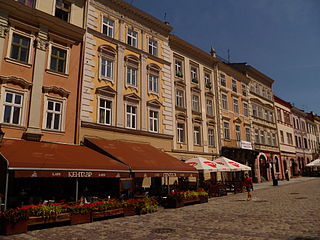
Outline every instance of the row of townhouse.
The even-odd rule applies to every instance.
[[[298,175],[307,163],[314,159],[319,150],[320,121],[318,115],[305,113],[279,98],[273,96],[272,87],[274,80],[246,63],[226,63],[218,59],[213,49],[207,53],[171,33],[172,27],[122,0],[6,0],[0,0],[0,77],[1,91],[0,120],[6,138],[24,139],[33,141],[79,144],[87,137],[93,136],[111,140],[121,140],[147,143],[182,160],[200,156],[210,159],[223,155],[252,167],[252,174],[257,181],[268,180],[275,177],[283,178],[285,170],[290,169],[291,175]]]

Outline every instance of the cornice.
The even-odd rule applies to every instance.
[[[65,97],[67,98],[69,96],[70,92],[61,87],[53,86],[43,86],[42,88],[44,93],[52,93],[60,95],[61,97]]]
[[[12,83],[16,85],[18,85],[25,89],[27,89],[31,88],[32,84],[32,83],[22,78],[14,76],[0,76],[0,82],[3,84],[8,83]]]

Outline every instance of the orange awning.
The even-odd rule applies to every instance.
[[[15,171],[15,177],[77,177],[81,178],[104,177],[128,177],[130,172],[127,166],[93,150],[84,146],[31,141],[19,140],[12,140],[4,139],[0,146],[0,151],[3,159],[7,161],[7,169]]]
[[[123,162],[130,166],[131,171],[134,172],[136,177],[148,177],[152,176],[157,177],[169,176],[178,177],[184,177],[197,176],[198,172],[195,168],[186,164],[174,157],[148,144],[135,143],[129,142],[110,140],[94,138],[85,138],[85,145],[96,150],[100,152],[103,151],[111,157]]]

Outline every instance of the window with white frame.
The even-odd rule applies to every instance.
[[[136,106],[128,105],[126,107],[126,126],[127,128],[136,129],[137,127],[137,108]]]
[[[241,141],[241,130],[240,125],[235,125],[235,131],[236,139],[237,141]]]
[[[194,145],[201,145],[201,128],[198,126],[194,126]]]
[[[105,16],[103,16],[102,29],[102,33],[103,33],[109,37],[113,38],[114,37],[114,33],[115,21]]]
[[[49,100],[51,99],[47,100],[46,115],[46,119],[45,128],[51,130],[55,130],[59,131],[61,130],[62,122],[62,106],[63,106],[62,102],[54,100]]]
[[[111,125],[112,121],[112,101],[106,99],[100,98],[99,101],[99,123],[107,125]]]
[[[253,112],[253,116],[257,117],[258,116],[257,107],[257,106],[253,104],[252,107]]]
[[[227,99],[227,95],[223,94],[221,95],[222,103],[222,108],[226,110],[228,109]]]
[[[255,143],[260,144],[260,140],[259,131],[258,129],[255,129]]]
[[[260,131],[260,142],[261,144],[265,144],[265,131],[261,130]]]
[[[278,144],[277,143],[277,139],[276,134],[272,133],[272,146],[277,146]]]
[[[266,90],[263,86],[262,89],[262,96],[266,98]]]
[[[259,95],[261,95],[260,88],[260,86],[257,82],[256,87],[256,88],[255,92]]]
[[[191,66],[191,78],[192,82],[197,83],[198,83],[198,71],[196,67]]]
[[[206,88],[211,89],[212,88],[211,83],[211,78],[209,73],[205,73],[204,75],[205,85]]]
[[[183,61],[181,61],[177,59],[175,59],[175,73],[177,77],[181,77],[182,79],[183,75],[182,62]]]
[[[262,118],[262,107],[261,106],[257,106],[258,117],[261,118]]]
[[[230,126],[229,122],[225,122],[223,123],[224,129],[224,139],[226,140],[230,140]]]
[[[21,125],[22,112],[23,106],[23,94],[20,94],[12,92],[5,92],[4,104],[3,117],[3,122],[6,123],[12,124]]]
[[[269,120],[270,122],[274,122],[274,118],[273,113],[271,110],[269,113]]]
[[[206,99],[206,103],[207,113],[208,116],[213,116],[213,101],[210,99]]]
[[[238,99],[233,99],[233,109],[235,113],[239,113],[239,108]]]
[[[149,113],[149,130],[152,132],[158,132],[159,130],[159,113],[158,111],[150,110]]]
[[[183,123],[177,123],[177,142],[180,143],[184,143],[185,141],[185,124]]]
[[[200,108],[199,105],[200,107],[200,103],[199,96],[198,95],[194,95],[193,93],[192,98],[192,110],[196,112],[200,112]]]
[[[232,79],[232,91],[237,92],[237,84],[235,79]]]
[[[27,63],[29,62],[30,46],[31,39],[27,37],[14,33],[12,35],[11,49],[10,56],[11,59],[14,59],[21,62]]]
[[[134,30],[129,28],[127,32],[127,44],[131,45],[129,46],[137,47],[138,45],[138,32],[134,31]]]
[[[149,91],[155,93],[159,93],[159,78],[158,76],[153,74],[149,74]]]
[[[51,46],[50,66],[50,70],[55,72],[62,73],[66,73],[67,57],[67,50],[53,46]]]
[[[55,15],[57,17],[67,22],[69,21],[71,10],[71,3],[69,1],[63,0],[56,0]]]
[[[113,77],[113,65],[114,61],[108,58],[102,56],[100,59],[100,77],[110,79],[114,78]]]
[[[208,128],[208,146],[211,147],[215,147],[214,131],[214,129],[212,128]]]
[[[152,55],[157,56],[158,54],[158,41],[152,38],[149,38],[149,53]]]
[[[272,144],[271,139],[271,134],[269,131],[267,134],[267,144],[270,145]]]
[[[226,79],[224,74],[220,74],[220,80],[221,86],[226,87]]]
[[[243,96],[247,96],[247,89],[246,85],[242,84],[242,94]]]
[[[176,89],[176,106],[183,108],[184,106],[184,91],[179,89]]]
[[[246,140],[247,142],[251,142],[251,137],[250,128],[245,128],[245,132]]]
[[[127,84],[130,86],[135,86],[136,88],[137,84],[137,68],[135,68],[131,66],[127,66]]]
[[[243,103],[243,112],[244,116],[248,117],[249,116],[249,112],[248,105],[247,103]]]
[[[263,109],[264,115],[264,120],[268,121],[268,111],[265,109]]]

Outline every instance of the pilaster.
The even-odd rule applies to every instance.
[[[117,85],[117,106],[116,117],[117,115],[116,122],[116,126],[120,127],[124,127],[124,101],[123,97],[124,83],[124,72],[123,74],[124,68],[124,55],[125,47],[121,45],[119,45],[118,48],[118,55],[117,62],[118,60]]]
[[[8,16],[6,12],[0,11],[0,50],[1,48],[0,55],[0,59],[2,60],[3,58],[4,51],[5,47],[4,45],[6,36],[7,36],[8,30]],[[0,62],[0,71],[1,69],[1,65],[2,61],[1,61]]]
[[[146,72],[147,64],[147,56],[146,54],[142,54],[141,57],[141,81],[141,101],[140,105],[141,121],[141,129],[145,131],[147,131],[147,119],[148,114],[146,105],[148,89],[147,70]]]
[[[188,151],[193,151],[194,146],[193,141],[193,132],[192,113],[192,106],[191,87],[191,78],[190,67],[189,58],[185,58],[185,69],[186,89],[186,98],[187,114],[188,118],[187,119],[186,129],[187,139],[187,143]]]

